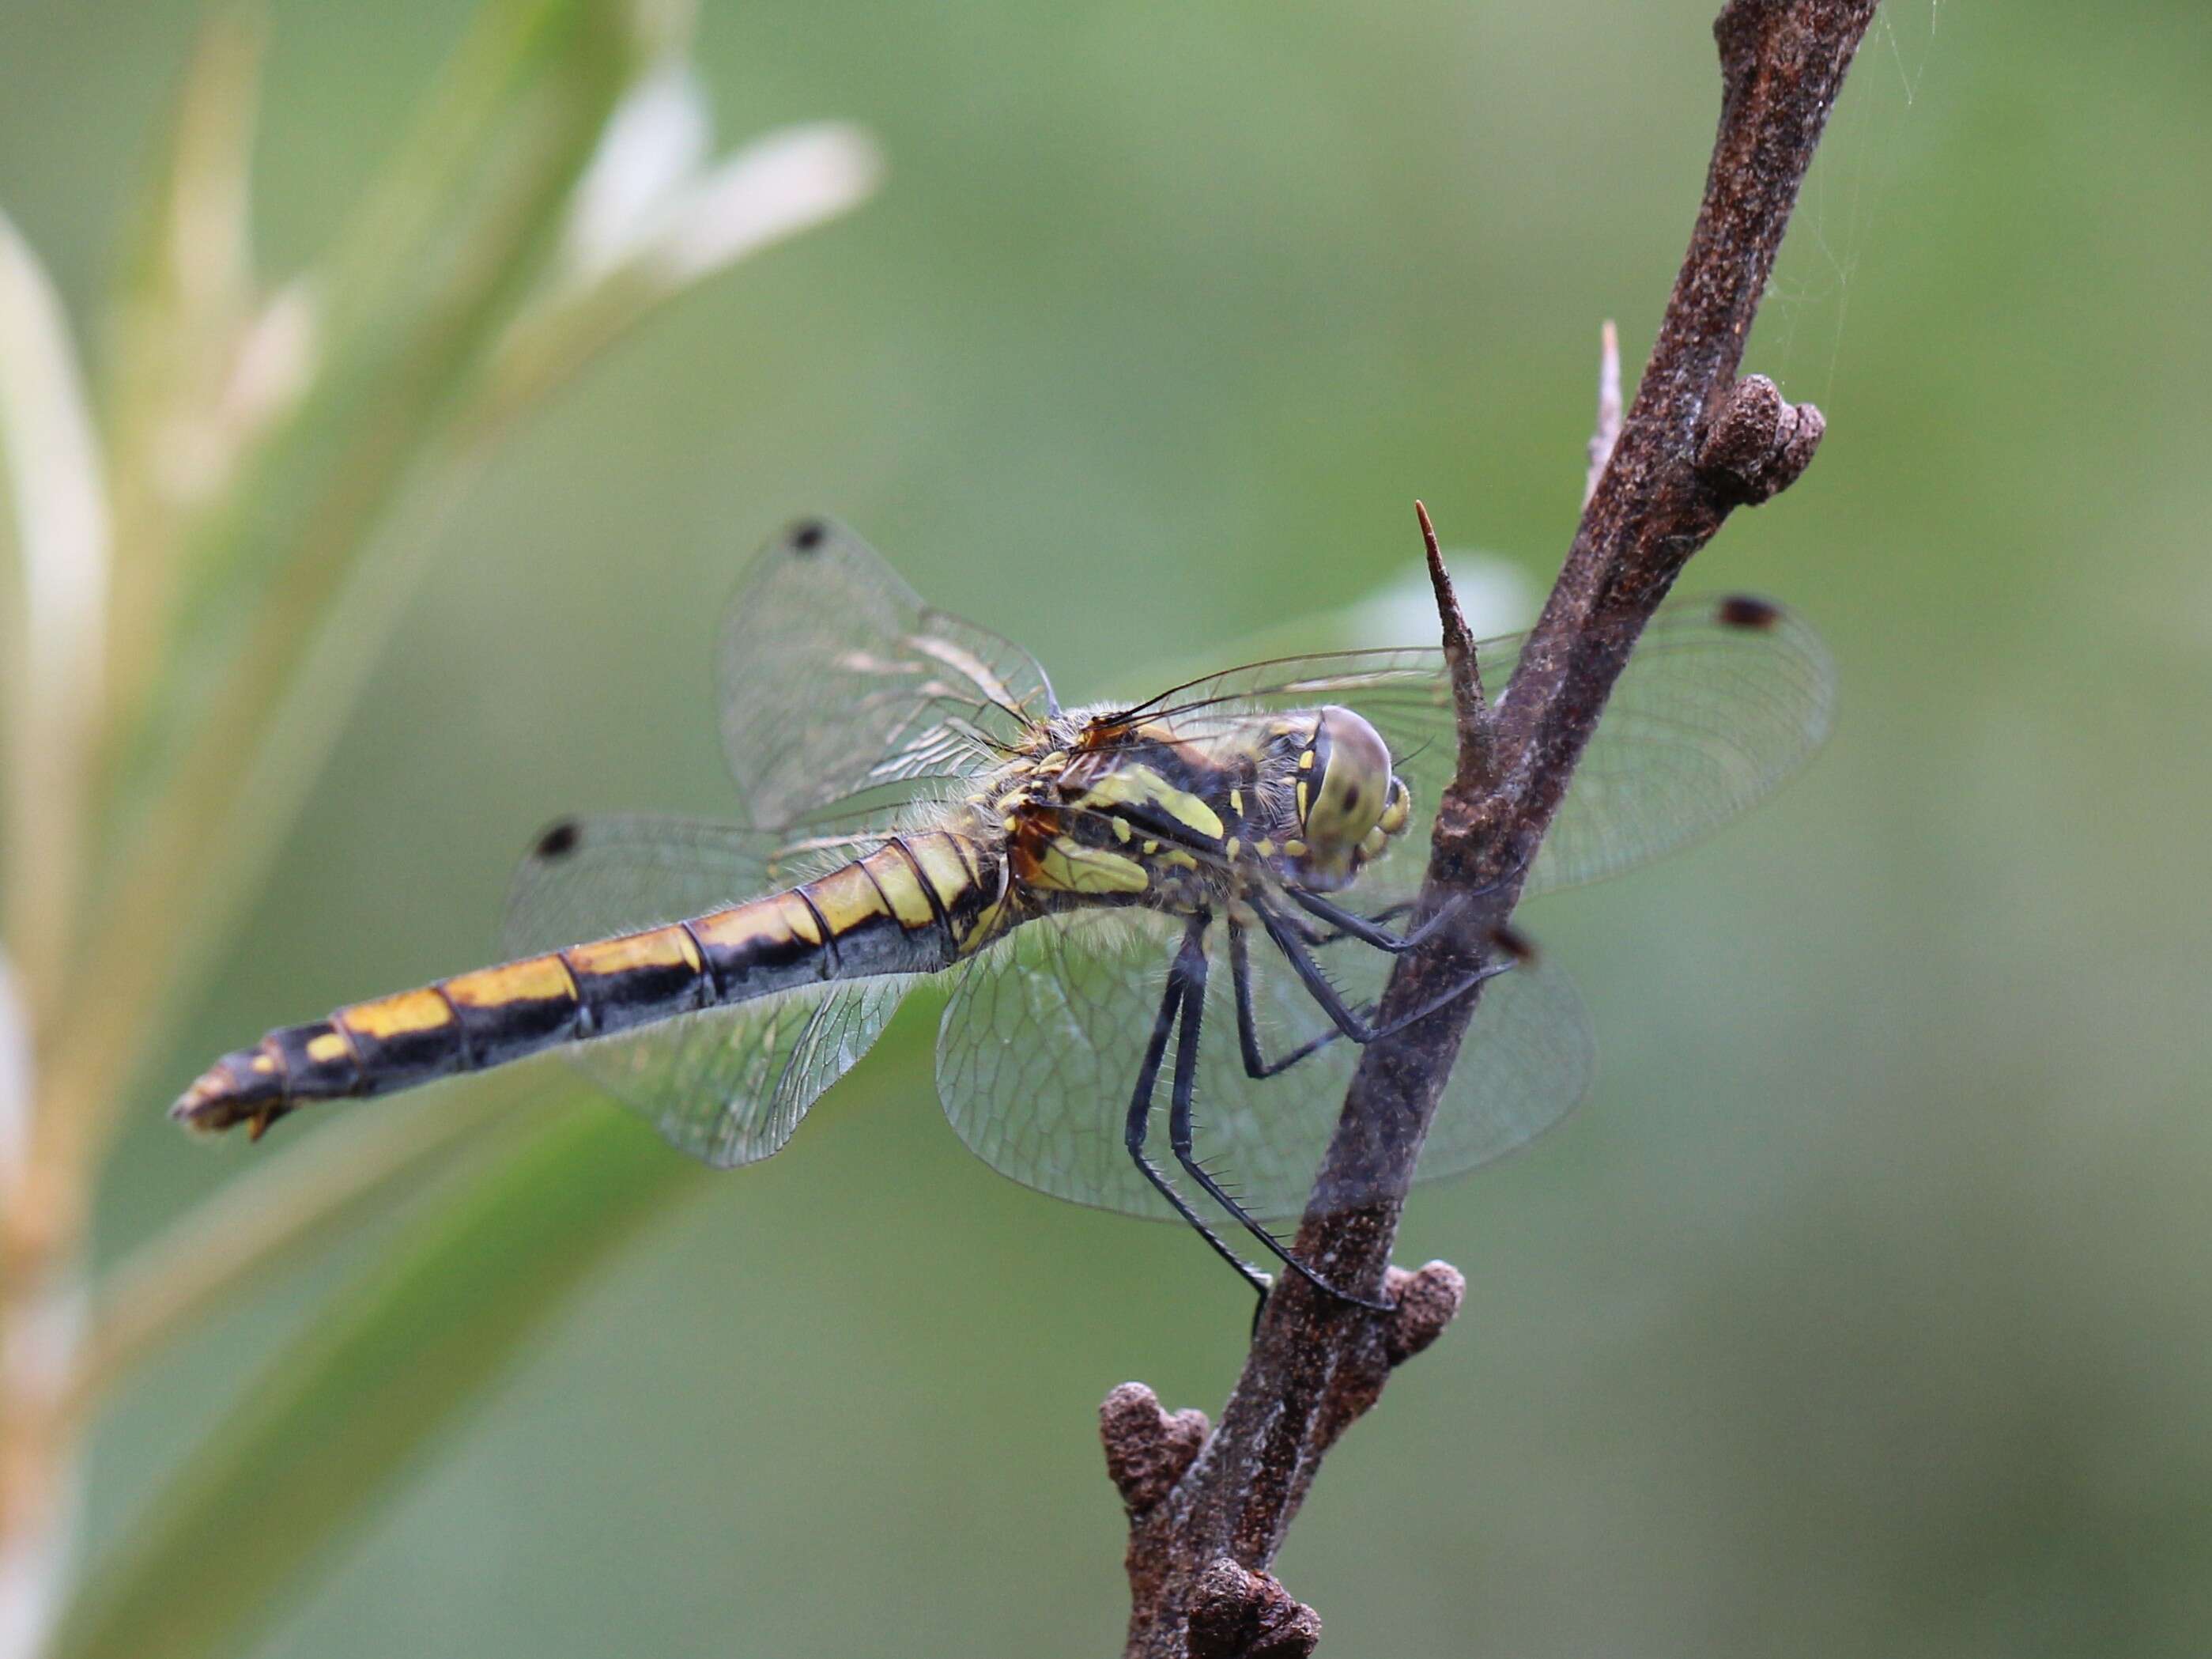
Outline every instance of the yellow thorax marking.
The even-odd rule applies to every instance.
[[[1130,805],[1156,806],[1191,829],[1206,836],[1218,838],[1224,828],[1219,816],[1197,794],[1175,787],[1152,769],[1139,764],[1125,764],[1107,770],[1074,803],[1080,806],[1106,808]]]
[[[435,1030],[448,1024],[453,1016],[445,999],[434,989],[424,988],[398,994],[344,1010],[337,1021],[354,1032],[380,1041],[412,1033]]]
[[[458,1006],[476,1008],[491,1008],[521,1001],[569,1000],[574,993],[568,972],[557,957],[542,956],[478,970],[454,977],[445,983],[446,994]]]
[[[1066,835],[1055,837],[1037,856],[1038,884],[1072,893],[1088,894],[1145,891],[1149,878],[1141,864],[1117,854],[1085,846]]]

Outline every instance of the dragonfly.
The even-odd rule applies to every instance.
[[[193,1130],[266,1129],[309,1103],[381,1095],[558,1049],[684,1152],[719,1168],[750,1164],[783,1148],[815,1100],[860,1060],[917,982],[949,981],[935,1053],[938,1094],[960,1139],[994,1168],[1036,1189],[1092,1206],[1188,1224],[1264,1297],[1286,1269],[1351,1302],[1368,1302],[1299,1259],[1269,1224],[1376,1199],[1379,1176],[1318,1173],[1357,1055],[1386,1030],[1376,1014],[1391,965],[1420,935],[1409,928],[1437,801],[1456,764],[1453,696],[1439,648],[1379,648],[1263,661],[1178,684],[1144,700],[1064,707],[1028,652],[921,599],[872,550],[837,525],[804,520],[766,547],[731,602],[718,643],[721,739],[745,812],[734,823],[629,814],[562,818],[536,838],[512,884],[501,963],[276,1030],[208,1067],[172,1109]],[[1523,885],[1523,898],[1620,872],[1711,831],[1771,792],[1819,746],[1833,702],[1832,666],[1810,628],[1767,600],[1672,599],[1645,628]],[[1445,999],[1481,993],[1418,1162],[1419,1179],[1458,1175],[1520,1147],[1565,1115],[1586,1092],[1595,1058],[1589,1018],[1567,976],[1499,934],[1460,950],[1470,964]],[[1520,636],[1480,645],[1480,667],[1509,702]]]

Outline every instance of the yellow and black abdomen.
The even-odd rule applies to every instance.
[[[490,967],[337,1011],[325,1020],[273,1030],[255,1047],[222,1056],[176,1102],[171,1115],[191,1127],[216,1131],[247,1122],[257,1137],[270,1123],[309,1101],[374,1096],[506,1063],[540,1051],[827,980],[939,971],[974,945],[994,911],[1000,877],[997,855],[968,837],[935,830],[894,838],[873,853],[793,889],[671,924]]]

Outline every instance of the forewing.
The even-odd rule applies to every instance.
[[[1157,1219],[1174,1212],[1133,1163],[1124,1142],[1128,1109],[1182,924],[1171,917],[1048,919],[1024,927],[969,967],[953,989],[939,1031],[938,1084],[948,1116],[965,1143],[994,1168],[1027,1185],[1080,1203]],[[1279,1219],[1302,1212],[1312,1192],[1360,1049],[1342,1036],[1264,935],[1247,940],[1255,1020],[1267,1059],[1328,1038],[1290,1069],[1267,1079],[1247,1075],[1237,1031],[1234,964],[1224,926],[1209,930],[1210,964],[1193,1109],[1195,1156],[1255,1215]],[[1587,1018],[1568,981],[1528,965],[1488,981],[1419,1169],[1419,1179],[1459,1174],[1516,1148],[1566,1113],[1587,1089],[1592,1051]],[[1356,941],[1340,940],[1316,952],[1347,1002],[1370,1005],[1388,976],[1389,959]],[[1147,1153],[1200,1212],[1226,1221],[1176,1163],[1169,1142],[1172,1048],[1147,1110]],[[1339,1208],[1374,1197],[1374,1184],[1353,1176],[1331,1183],[1322,1201]]]
[[[1792,613],[1762,599],[1682,597],[1663,605],[1640,635],[1540,849],[1524,894],[1530,896],[1620,873],[1710,834],[1771,793],[1808,760],[1828,732],[1834,695],[1833,665],[1812,629]],[[1381,731],[1414,799],[1413,823],[1358,884],[1369,906],[1408,892],[1425,866],[1436,806],[1457,764],[1451,695],[1439,650],[1401,649],[1344,653],[1252,665],[1194,684],[1158,701],[1163,720],[1199,741],[1240,714],[1340,703],[1358,711]],[[1486,641],[1476,647],[1481,674],[1493,694],[1509,686],[1527,635]]]
[[[729,1007],[711,1009],[574,1046],[564,1052],[588,1078],[648,1119],[677,1149],[720,1168],[757,1161],[781,1147],[814,1100],[860,1058],[881,1031],[909,982],[900,977],[824,982]],[[623,817],[568,820],[544,831],[517,872],[511,891],[504,943],[512,955],[526,955],[688,918],[802,880],[821,864],[854,851],[752,830],[678,818]]]
[[[726,757],[756,824],[773,828],[796,824],[848,795],[894,800],[919,791],[926,780],[965,776],[1054,708],[1044,672],[1027,653],[990,631],[924,604],[878,556],[848,532],[821,520],[797,524],[764,549],[729,605],[719,653],[722,731]]]
[[[1801,768],[1824,741],[1832,722],[1835,688],[1833,663],[1811,628],[1794,614],[1762,599],[1688,598],[1663,605],[1639,638],[1540,852],[1526,891],[1531,895],[1601,879],[1650,861],[1705,836],[1759,802]]]

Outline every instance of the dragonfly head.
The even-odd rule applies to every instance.
[[[1394,773],[1388,744],[1370,721],[1348,708],[1331,705],[1318,711],[1312,743],[1300,757],[1296,791],[1299,841],[1304,848],[1291,858],[1294,877],[1315,890],[1330,890],[1349,885],[1366,862],[1382,853],[1411,821],[1411,796],[1405,784]]]

